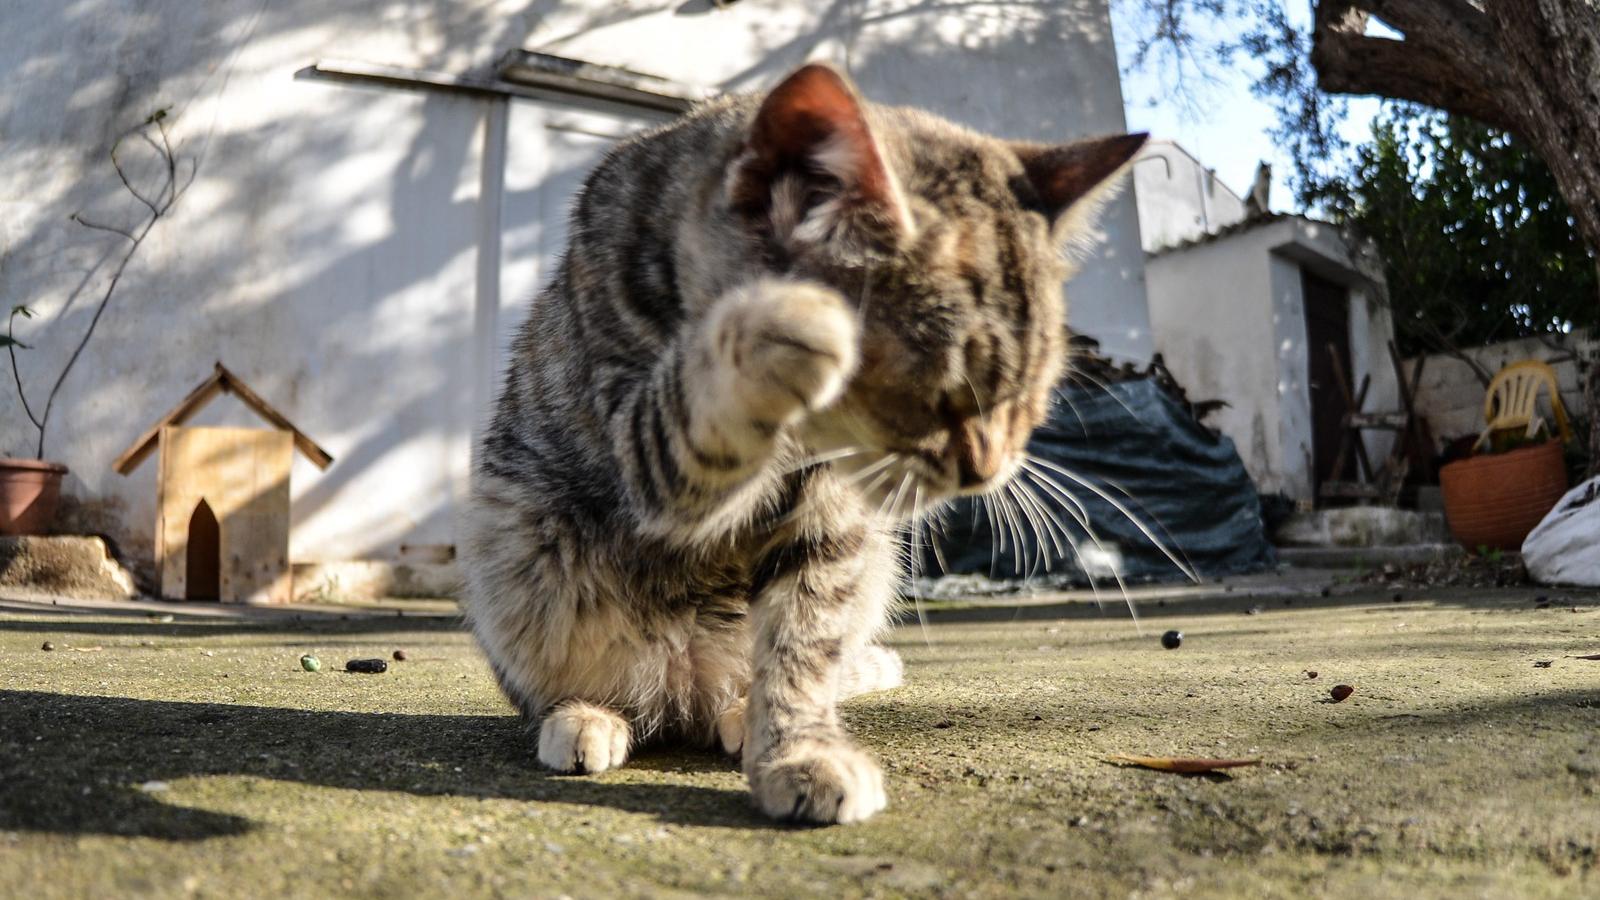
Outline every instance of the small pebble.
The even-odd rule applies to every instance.
[[[395,661],[405,661],[408,657],[406,652],[401,649],[397,649],[393,652],[392,656]]]
[[[347,662],[345,668],[348,673],[380,674],[386,672],[388,668],[388,662],[380,658],[370,659],[352,659]]]
[[[1336,703],[1343,701],[1352,695],[1355,690],[1353,686],[1340,684],[1333,687],[1330,691],[1332,701]]]
[[[310,672],[318,672],[322,666],[320,661],[316,656],[309,654],[300,656],[300,663],[305,671]]]
[[[1262,613],[1263,609],[1260,605],[1255,605],[1246,610],[1246,615],[1258,615]]]
[[[1182,631],[1170,630],[1162,634],[1161,641],[1162,646],[1166,649],[1177,649],[1181,645],[1183,638]]]
[[[1306,670],[1305,674],[1308,679],[1316,679],[1320,673],[1315,670]]]
[[[1553,660],[1536,660],[1533,664],[1534,667],[1539,668],[1550,668],[1553,664]]]
[[[46,652],[55,650],[55,645],[50,641],[45,641],[41,646],[41,650]]]

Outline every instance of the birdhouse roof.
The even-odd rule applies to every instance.
[[[278,428],[292,433],[295,447],[320,469],[326,469],[334,458],[222,364],[217,361],[213,374],[194,389],[178,404],[136,439],[113,463],[113,470],[122,475],[130,474],[156,447],[162,427],[180,425],[189,420],[221,393],[231,393],[263,419]]]

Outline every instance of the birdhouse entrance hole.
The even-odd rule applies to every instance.
[[[196,507],[189,521],[186,551],[186,598],[190,600],[204,600],[215,601],[220,598],[221,546],[219,523],[208,502],[202,499]]]

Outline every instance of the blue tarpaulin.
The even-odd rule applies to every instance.
[[[1109,580],[1114,567],[1127,581],[1174,581],[1186,578],[1184,566],[1205,577],[1261,570],[1275,564],[1274,551],[1266,538],[1259,496],[1231,440],[1207,429],[1153,380],[1148,378],[1094,386],[1064,385],[1051,417],[1037,430],[1028,447],[1032,457],[1010,492],[1031,491],[1029,498],[962,500],[945,513],[942,532],[924,551],[924,571],[1012,578],[1049,576],[1074,583]]]

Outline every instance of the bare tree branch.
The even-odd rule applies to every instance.
[[[70,217],[74,222],[91,229],[110,232],[121,236],[131,241],[137,240],[135,236],[130,231],[117,227],[96,222],[88,219],[79,213],[73,213]]]
[[[180,186],[177,181],[178,158],[167,135],[163,109],[117,138],[109,154],[112,165],[126,190],[149,210],[149,214],[135,231],[95,221],[75,212],[71,219],[86,228],[118,234],[129,242],[124,254],[113,271],[88,325],[49,391],[42,409],[36,417],[27,400],[15,352],[17,345],[10,333],[18,310],[13,310],[7,333],[11,367],[19,398],[27,416],[38,432],[36,455],[43,458],[47,427],[54,404],[63,385],[95,332],[127,269],[145,239],[154,227],[172,208],[178,198],[193,181],[197,165],[191,165],[189,180]],[[123,142],[134,135],[141,135],[163,158],[167,182],[154,193],[161,203],[154,202],[133,185],[116,154]],[[159,131],[161,139],[159,146],[147,133],[152,124]]]
[[[1472,57],[1456,56],[1448,41],[1435,45],[1431,38],[1398,40],[1365,36],[1369,14],[1342,1],[1318,3],[1311,58],[1322,88],[1330,92],[1377,95],[1413,101],[1467,115],[1484,123],[1516,131],[1515,112],[1507,108],[1499,91],[1498,64],[1488,60],[1491,54],[1474,49]],[[1380,0],[1372,5],[1409,6],[1413,0]]]
[[[110,152],[110,160],[116,172],[129,193],[147,207],[154,214],[159,215],[160,213],[155,203],[145,197],[138,189],[134,187],[116,154],[127,135],[125,134],[114,143]]]

